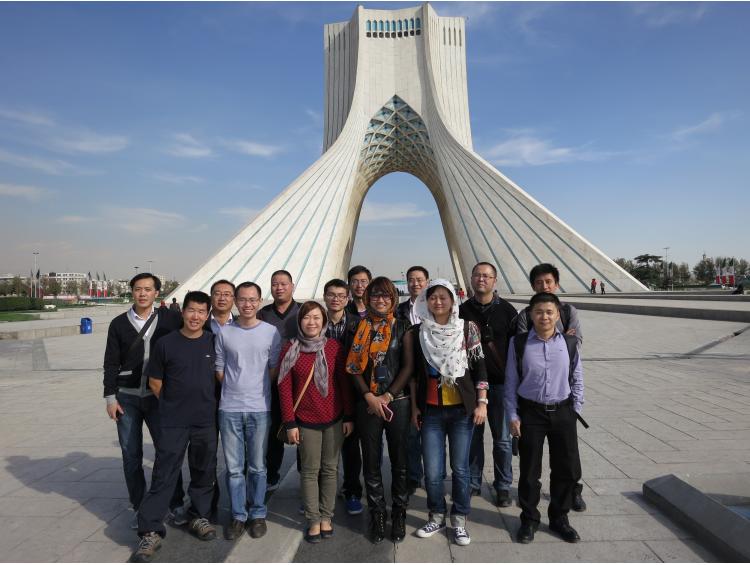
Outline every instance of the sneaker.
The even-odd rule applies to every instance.
[[[346,501],[346,510],[349,515],[360,515],[363,511],[363,506],[359,498],[355,496],[350,496]]]
[[[438,522],[431,519],[427,523],[416,531],[417,537],[422,538],[428,538],[432,536],[440,531],[445,528],[445,522],[438,523]]]
[[[465,527],[455,527],[454,530],[454,540],[457,545],[463,546],[470,545],[471,539]]]
[[[200,540],[206,541],[215,539],[216,535],[216,531],[215,529],[206,518],[199,517],[191,519],[189,525],[189,530],[195,534]]]
[[[154,558],[156,553],[161,547],[162,538],[157,532],[148,532],[142,537],[136,550],[131,556],[130,562],[141,563],[151,562]]]
[[[134,511],[133,515],[130,522],[130,529],[138,531],[138,512]]]
[[[184,507],[180,507],[170,511],[167,518],[171,521],[174,526],[182,526],[188,523],[189,519],[185,510]]]

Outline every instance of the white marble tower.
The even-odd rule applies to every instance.
[[[429,188],[437,203],[458,285],[468,288],[471,268],[478,261],[489,261],[498,267],[497,289],[501,294],[530,292],[527,274],[536,263],[551,262],[560,269],[564,292],[587,291],[592,277],[605,282],[608,292],[646,290],[641,284],[504,175],[473,151],[468,105],[465,18],[438,16],[430,4],[396,10],[369,10],[359,5],[350,21],[324,25],[325,91],[324,149],[322,156],[298,177],[249,224],[182,284],[174,295],[181,297],[189,290],[207,290],[215,279],[258,282],[268,297],[271,272],[286,268],[294,277],[297,299],[322,297],[324,284],[333,277],[345,278],[350,262],[361,207],[368,189],[381,177],[393,171],[413,173]]]

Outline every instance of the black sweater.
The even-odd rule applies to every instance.
[[[137,346],[127,355],[131,345],[138,336],[138,332],[129,319],[129,314],[127,310],[113,319],[109,327],[103,365],[104,371],[103,383],[105,397],[117,393],[119,388],[140,388],[145,352],[144,342],[140,339]],[[181,327],[182,320],[180,315],[165,308],[160,308],[156,310],[158,317],[149,329],[150,347],[153,347],[160,338]]]

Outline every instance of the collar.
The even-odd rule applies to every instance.
[[[529,331],[529,339],[533,338],[544,343],[546,341],[541,338],[538,335],[532,326]],[[562,333],[558,329],[556,325],[555,330],[551,337],[547,341],[555,339],[559,336],[562,336]]]
[[[229,317],[226,323],[222,325],[214,316],[212,312],[210,315],[210,321],[214,321],[220,326],[226,325],[230,325],[234,320],[233,314],[230,311],[229,316]]]
[[[142,317],[138,315],[133,305],[131,308],[131,311],[133,316],[136,320],[145,321],[147,321],[153,314],[155,310],[155,308],[153,304],[152,305],[151,310],[146,317]]]

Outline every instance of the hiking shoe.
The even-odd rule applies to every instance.
[[[252,519],[249,523],[249,532],[251,537],[256,539],[263,537],[267,533],[267,529],[266,520],[262,518],[258,518],[256,519]]]
[[[349,515],[360,515],[363,511],[363,506],[359,498],[355,496],[350,496],[346,501],[346,510]]]
[[[154,558],[157,551],[161,548],[162,538],[157,532],[148,532],[142,537],[136,550],[131,556],[131,562],[140,563],[144,563],[151,562]]]
[[[416,531],[416,535],[420,538],[428,538],[432,536],[440,531],[445,528],[445,522],[438,523],[437,521],[430,519],[427,523]]]
[[[188,523],[189,519],[184,507],[179,507],[171,511],[168,513],[168,518],[174,526],[182,526]]]
[[[508,490],[497,490],[497,507],[510,507],[512,504],[512,499]]]
[[[454,540],[457,545],[463,546],[470,545],[471,539],[465,527],[455,527],[454,530]]]
[[[216,535],[216,531],[215,529],[206,518],[198,517],[190,520],[189,526],[189,530],[195,534],[200,540],[206,541],[215,539]]]
[[[245,528],[245,522],[237,519],[232,519],[230,524],[226,526],[225,533],[225,539],[230,540],[234,540],[240,538],[244,532]]]

